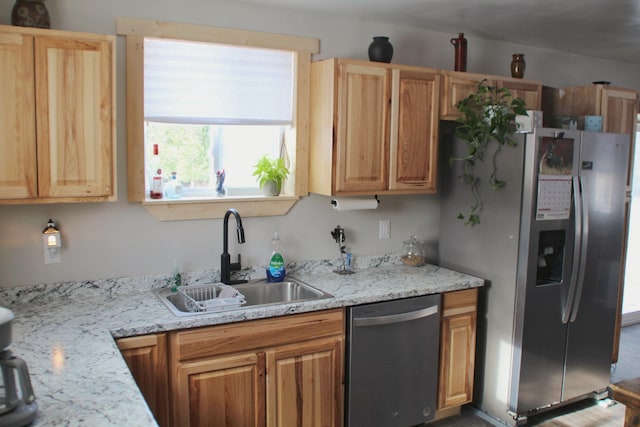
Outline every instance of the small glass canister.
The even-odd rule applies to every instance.
[[[409,240],[403,241],[403,245],[401,253],[401,258],[402,262],[406,265],[415,267],[420,266],[424,264],[426,260],[425,252],[423,243],[417,239],[416,235],[412,235]]]

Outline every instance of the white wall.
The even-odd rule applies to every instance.
[[[0,288],[40,283],[169,273],[174,259],[183,259],[187,270],[219,268],[219,256],[222,251],[222,220],[159,222],[138,205],[126,202],[126,172],[124,42],[118,39],[118,171],[119,202],[91,204],[18,206],[0,206]],[[320,58],[337,56],[365,59],[372,35],[388,35],[396,50],[392,62],[448,69],[453,67],[453,47],[448,40],[456,35],[314,14],[310,15],[289,11],[211,0],[54,0],[46,3],[51,15],[53,29],[115,34],[115,19],[120,16],[177,21],[314,37],[321,40]],[[290,260],[337,258],[336,246],[329,233],[338,223],[346,229],[348,243],[353,256],[397,252],[403,240],[414,234],[429,242],[431,256],[435,255],[439,222],[439,196],[383,196],[378,211],[334,212],[327,197],[312,195],[301,200],[285,217],[244,218],[247,243],[241,246],[230,243],[231,254],[242,253],[244,265],[264,263],[271,233],[278,230],[286,244]],[[523,52],[527,63],[525,78],[542,80],[547,86],[587,84],[595,80],[610,80],[616,85],[639,89],[638,68],[619,63],[596,60],[559,52],[478,39],[468,33],[468,71],[508,76],[512,52]],[[43,263],[40,234],[48,218],[56,219],[63,234],[62,264],[47,265]],[[378,222],[382,219],[391,219],[391,240],[378,240]],[[0,3],[0,24],[10,24],[12,1]]]

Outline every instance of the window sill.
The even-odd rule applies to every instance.
[[[171,200],[167,199],[142,201],[144,208],[160,221],[169,221],[223,218],[228,208],[236,208],[243,217],[256,217],[285,215],[301,197],[282,195],[274,197],[261,196],[249,197],[227,197],[219,199],[185,199]]]

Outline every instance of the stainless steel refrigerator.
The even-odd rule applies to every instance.
[[[449,165],[449,157],[464,155],[466,144],[454,137],[454,124],[450,122],[443,125],[441,175],[441,229],[439,239],[439,255],[441,265],[486,278],[487,284],[480,294],[474,404],[485,412],[511,425],[524,425],[529,417],[555,406],[584,398],[605,390],[609,382],[623,238],[625,189],[630,138],[626,135],[539,128],[528,134],[516,134],[517,146],[503,148],[497,159],[497,174],[507,185],[499,190],[489,189],[486,180],[480,194],[484,202],[479,225],[466,226],[457,217],[460,212],[466,212],[471,202],[469,188],[457,178],[462,172],[459,162]],[[490,161],[478,166],[487,173]]]

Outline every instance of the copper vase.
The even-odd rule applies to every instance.
[[[512,60],[510,68],[511,68],[511,73],[512,77],[517,78],[523,78],[526,64],[524,58],[524,54],[513,54]]]
[[[458,38],[453,38],[450,40],[455,50],[454,67],[454,71],[466,71],[467,57],[467,41],[464,37],[464,33],[459,33]]]

